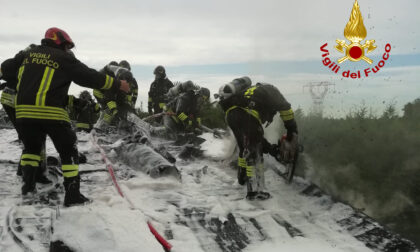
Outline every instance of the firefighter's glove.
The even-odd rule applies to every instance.
[[[292,134],[289,141],[288,138],[287,138],[281,141],[280,150],[281,159],[285,162],[292,162],[294,159],[296,152],[297,150],[298,152],[298,137],[297,133],[292,133]]]

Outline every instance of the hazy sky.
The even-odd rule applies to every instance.
[[[420,0],[385,1],[373,0],[358,0],[367,30],[367,39],[375,39],[378,47],[371,55],[382,55],[386,42],[392,45],[391,57],[379,75],[361,80],[347,80],[331,73],[321,62],[320,46],[327,42],[331,57],[335,62],[341,55],[333,47],[337,38],[344,39],[343,32],[353,6],[354,0],[284,1],[217,0],[207,1],[181,0],[127,1],[79,1],[20,1],[0,0],[0,20],[3,25],[0,31],[0,61],[7,59],[29,44],[39,42],[47,28],[55,26],[67,31],[76,44],[75,55],[89,66],[99,69],[112,60],[127,59],[133,66],[133,71],[140,84],[140,101],[145,101],[150,84],[153,79],[152,70],[158,64],[165,65],[170,79],[182,81],[191,79],[201,85],[208,86],[214,92],[222,84],[237,76],[249,75],[256,81],[266,81],[277,85],[295,107],[310,108],[311,100],[307,91],[303,92],[302,86],[313,81],[329,80],[337,85],[326,97],[325,105],[327,113],[336,114],[362,102],[379,108],[384,101],[394,100],[399,106],[420,96],[420,88],[419,31],[420,18],[417,12],[420,8]],[[347,62],[341,66],[351,69],[368,67],[367,63],[354,64]],[[81,89],[72,87],[71,92],[76,93]]]

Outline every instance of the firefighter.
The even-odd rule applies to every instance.
[[[197,91],[201,88],[199,86],[194,84],[191,80],[188,80],[188,81],[180,83],[179,82],[173,87],[169,89],[165,96],[165,100],[169,103],[170,102],[179,96],[180,94],[185,93],[191,90],[196,91]]]
[[[128,69],[130,72],[131,70],[131,66],[129,62],[125,60],[121,60],[118,64],[118,66]]]
[[[165,107],[168,113],[163,116],[163,120],[165,128],[172,134],[182,132],[201,132],[200,128],[201,126],[201,120],[200,111],[204,104],[209,101],[210,92],[209,89],[203,87],[198,89],[191,89],[185,92],[181,93],[171,101]]]
[[[166,102],[165,95],[174,85],[168,78],[164,67],[159,65],[154,70],[155,80],[151,83],[149,92],[148,93],[149,98],[148,99],[148,111],[149,115],[161,113],[163,110]],[[156,118],[157,121],[160,122],[159,118]]]
[[[97,101],[100,105],[102,110],[106,109],[105,94],[104,95],[105,91],[103,90],[97,89],[93,89],[93,94]],[[118,66],[118,63],[115,61],[111,61],[111,62],[101,69],[98,71],[104,74],[106,74],[114,78],[115,78],[114,72],[110,70],[110,66]]]
[[[9,118],[16,130],[18,135],[19,140],[21,140],[20,134],[17,130],[16,125],[15,104],[16,89],[17,81],[16,76],[10,76],[12,77],[8,79],[4,79],[8,82],[5,83],[5,87],[3,91],[0,99],[0,103],[1,103]],[[36,46],[32,43],[31,45],[27,47],[24,51],[27,51]],[[2,74],[0,68],[0,79],[3,79]]]
[[[130,87],[130,92],[127,93],[120,91],[117,92],[109,91],[102,92],[98,90],[94,90],[94,94],[95,96],[101,104],[103,112],[101,118],[98,122],[94,127],[99,129],[103,129],[110,125],[117,125],[126,122],[127,112],[134,111],[135,107],[135,103],[137,99],[138,85],[136,80],[131,73],[129,64],[125,61],[122,61],[122,66],[113,64],[113,62],[104,67],[101,71],[109,73],[116,78],[120,80],[124,80],[128,82]]]
[[[19,129],[16,125],[16,116],[15,105],[16,89],[17,81],[16,76],[5,77],[7,81],[1,97],[0,101],[2,105],[14,127],[17,132],[18,138],[21,142],[22,139]],[[41,158],[39,167],[36,170],[36,174],[35,179],[37,183],[46,184],[52,183],[47,177],[46,174],[46,152],[45,147],[46,135],[42,138],[44,138],[42,148],[40,154],[39,154]],[[17,176],[22,176],[21,164],[19,162],[17,172]],[[28,51],[36,46],[32,44],[23,51]],[[24,151],[22,149],[22,154]]]
[[[138,95],[138,85],[136,79],[132,76],[131,67],[131,66],[128,61],[124,60],[123,60],[118,63],[118,67],[119,66],[125,69],[128,69],[129,73],[131,73],[131,77],[126,71],[119,72],[119,76],[116,77],[127,81],[128,81],[130,85],[130,92],[126,94],[125,95],[127,105],[128,103],[133,110],[134,110]]]
[[[89,132],[92,130],[93,126],[99,118],[100,106],[99,104],[94,102],[90,94],[86,89],[80,93],[78,100],[73,96],[69,96],[69,103],[68,107],[70,119],[75,122],[75,126],[77,131],[82,131]]]
[[[247,184],[247,193],[246,198],[251,200],[256,199],[264,200],[270,198],[270,194],[265,191],[264,176],[263,153],[269,153],[274,156],[279,148],[279,146],[269,144],[264,137],[264,130],[262,125],[271,123],[275,115],[279,112],[282,119],[287,130],[287,144],[281,147],[288,148],[288,150],[283,150],[293,156],[297,146],[297,125],[294,119],[294,114],[291,106],[275,86],[268,84],[258,83],[254,86],[251,86],[251,80],[247,77],[242,77],[220,87],[218,96],[220,97],[219,103],[225,112],[225,118],[228,125],[232,130],[234,134],[239,148],[238,166],[238,181],[240,185]]]
[[[65,108],[67,104],[67,93],[71,82],[87,87],[108,90],[118,90],[129,91],[129,86],[127,82],[117,80],[110,76],[100,73],[93,69],[89,68],[74,57],[70,50],[75,46],[68,33],[58,28],[54,27],[47,30],[40,44],[26,51],[21,51],[12,58],[2,63],[1,67],[4,77],[11,78],[17,74],[16,117],[16,122],[21,134],[25,149],[20,162],[22,166],[23,178],[22,195],[27,195],[35,192],[35,173],[40,161],[40,154],[44,135],[49,135],[60,156],[64,180],[65,193],[64,206],[71,206],[77,204],[82,204],[90,200],[80,193],[80,179],[78,169],[79,164],[75,133],[71,128],[69,116]]]
[[[2,105],[6,113],[13,125],[17,132],[18,138],[21,141],[21,137],[19,132],[16,127],[15,103],[16,89],[16,85],[17,83],[16,78],[13,78],[8,80],[4,83],[5,87],[1,95],[0,102]]]

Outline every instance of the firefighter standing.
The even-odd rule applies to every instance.
[[[292,156],[297,146],[297,125],[294,119],[294,114],[291,106],[275,86],[268,84],[257,83],[255,86],[251,86],[251,80],[247,77],[242,77],[222,86],[219,91],[220,104],[226,115],[226,122],[232,130],[234,134],[239,147],[238,168],[238,182],[242,185],[247,183],[247,198],[251,200],[256,199],[266,199],[270,197],[269,193],[264,191],[264,176],[263,153],[269,153],[275,156],[279,147],[268,143],[264,136],[263,124],[272,122],[274,116],[279,112],[282,119],[287,130],[287,143],[283,148],[288,148],[287,152]]]
[[[128,83],[116,80],[110,76],[100,73],[93,69],[89,68],[74,57],[69,51],[74,47],[73,41],[65,31],[54,27],[47,30],[41,44],[29,50],[20,52],[13,58],[2,63],[1,68],[4,76],[10,78],[17,73],[16,120],[25,148],[20,162],[22,166],[23,176],[22,194],[26,195],[35,191],[35,168],[39,166],[42,141],[42,136],[46,134],[50,136],[60,156],[64,180],[65,193],[64,206],[70,206],[76,204],[81,204],[89,200],[80,193],[80,179],[78,169],[79,162],[76,141],[76,134],[71,129],[69,116],[65,108],[67,104],[67,92],[72,81],[82,86],[107,90],[118,90],[129,91]]]
[[[165,96],[169,90],[175,85],[171,82],[168,78],[164,67],[159,65],[154,69],[155,80],[151,83],[150,88],[148,95],[149,96],[148,103],[148,112],[150,115],[157,114],[162,112],[166,102]]]
[[[5,80],[7,80],[5,87],[1,96],[0,101],[2,105],[14,127],[17,132],[18,138],[20,140],[22,140],[21,134],[19,129],[16,124],[16,112],[15,108],[16,88],[17,82],[16,75],[5,76]],[[43,184],[48,184],[52,182],[46,177],[46,152],[45,148],[46,134],[43,137],[43,143],[40,154],[39,154],[41,158],[39,167],[36,169],[35,176],[35,182]],[[17,174],[18,176],[22,176],[22,168],[20,162],[18,165]],[[36,46],[32,44],[23,51],[28,51]],[[22,154],[24,151],[22,149]]]
[[[5,84],[5,88],[2,93],[0,100],[0,104],[1,103],[9,118],[16,130],[17,130],[16,125],[15,105],[16,89],[17,81],[16,76],[10,76],[12,77],[4,80],[8,81]],[[36,46],[32,43],[31,45],[27,47],[24,51],[27,51]],[[19,140],[21,139],[19,131],[17,131],[18,136]],[[4,77],[2,77],[1,69],[0,70],[0,79]]]

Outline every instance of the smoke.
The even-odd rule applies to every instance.
[[[404,193],[400,190],[396,190],[392,194],[380,195],[381,193],[375,186],[374,184],[370,185],[368,181],[364,181],[357,171],[359,170],[353,163],[345,166],[335,166],[315,165],[310,155],[301,155],[305,160],[304,175],[306,179],[319,186],[335,199],[351,205],[355,208],[361,210],[368,215],[378,219],[383,219],[390,216],[399,215],[408,209],[414,207],[414,202]],[[346,180],[350,181],[347,186],[343,186],[342,181]],[[388,199],[384,202],[383,198],[387,198]]]
[[[418,119],[399,118],[398,116],[388,117],[375,117],[366,113],[350,113],[344,118],[323,118],[300,113],[295,115],[297,122],[299,134],[299,143],[304,146],[304,151],[300,156],[296,173],[317,185],[336,200],[350,205],[362,211],[386,226],[419,244],[420,220],[420,179],[418,175],[420,171],[420,157],[418,153],[420,146],[420,126]],[[280,118],[277,114],[269,126],[264,128],[264,136],[270,143],[275,144],[286,131]]]
[[[265,139],[272,144],[277,144],[278,141],[285,132],[286,134],[286,131],[280,118],[279,114],[275,114],[277,115],[273,118],[273,122],[272,123],[267,126],[269,127],[264,128],[264,135]]]

